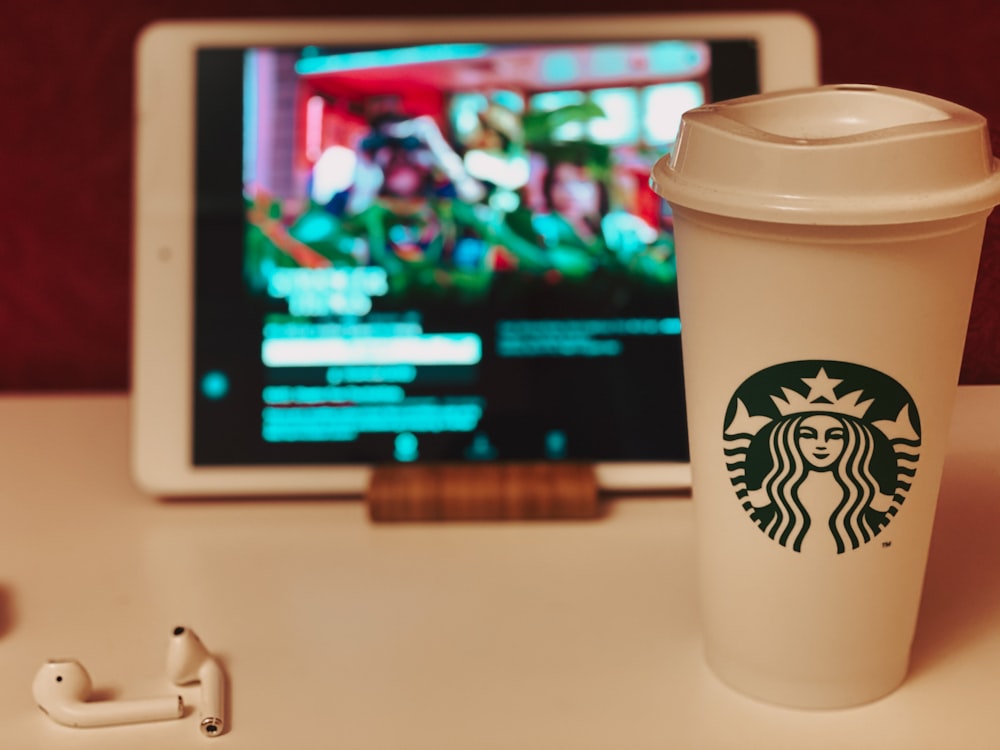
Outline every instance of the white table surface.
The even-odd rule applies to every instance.
[[[128,399],[125,395],[0,397],[0,748],[37,748],[301,748],[469,750],[603,750],[767,748],[1000,748],[1000,386],[961,388],[910,675],[899,691],[867,707],[814,713],[773,707],[741,696],[719,682],[703,665],[694,600],[691,502],[684,497],[612,499],[601,521],[374,526],[360,501],[324,500],[165,502],[142,494],[128,473]],[[34,705],[29,688],[36,669],[50,657],[76,657],[86,665],[102,698],[133,698],[179,692],[196,704],[198,687],[173,689],[163,674],[165,643],[174,624],[191,625],[224,662],[231,681],[229,733],[214,740],[200,736],[194,712],[175,722],[74,730],[51,723]]]

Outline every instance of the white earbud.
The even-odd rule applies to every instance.
[[[203,733],[208,737],[218,736],[223,732],[224,724],[225,681],[221,665],[207,650],[195,633],[187,627],[179,626],[173,630],[167,653],[167,675],[176,685],[184,685],[196,682],[201,682],[201,699],[199,707],[201,718],[200,726]]]
[[[40,709],[56,722],[70,727],[91,727],[163,720],[180,718],[183,713],[183,701],[180,695],[140,700],[110,701],[88,701],[92,691],[91,677],[78,661],[68,660],[51,660],[41,667],[34,680],[32,690],[34,698]]]

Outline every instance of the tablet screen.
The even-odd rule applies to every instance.
[[[683,111],[706,102],[758,92],[756,46],[746,40],[527,44],[453,43],[387,48],[204,48],[197,55],[193,461],[199,466],[489,460],[687,461],[678,307],[669,209],[647,186],[651,166],[671,147]]]

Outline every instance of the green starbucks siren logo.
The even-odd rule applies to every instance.
[[[904,503],[916,470],[921,442],[921,428],[916,406],[908,392],[894,379],[876,370],[846,362],[811,360],[775,365],[750,376],[736,391],[728,406],[724,428],[725,458],[731,482],[744,510],[763,533],[778,543],[799,552],[826,548],[839,554],[868,543],[890,523]]]

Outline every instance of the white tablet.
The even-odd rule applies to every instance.
[[[792,13],[751,14],[191,21],[157,23],[144,31],[137,44],[134,216],[133,467],[140,486],[160,495],[361,494],[374,466],[385,463],[582,461],[595,464],[600,487],[608,491],[683,487],[689,482],[678,311],[669,208],[647,187],[650,167],[672,144],[682,111],[709,101],[818,83],[818,38],[810,21]]]

